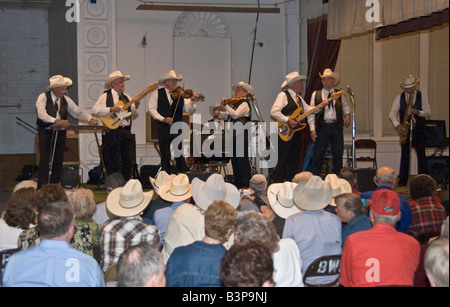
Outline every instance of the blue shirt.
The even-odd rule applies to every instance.
[[[369,218],[365,215],[360,214],[354,217],[345,225],[343,226],[342,233],[342,248],[344,245],[345,241],[348,236],[354,233],[361,231],[368,230],[372,228],[372,225]]]
[[[168,207],[162,208],[155,211],[154,216],[154,225],[160,230],[161,240],[161,245],[165,244],[164,243],[164,236],[168,226],[169,221],[176,209],[180,206],[186,202],[182,201],[180,202],[175,202],[171,205]]]
[[[175,248],[168,261],[165,272],[166,282],[166,287],[218,287],[223,286],[220,277],[220,263],[227,249],[221,244],[209,244],[202,241],[197,241],[186,246],[182,246]]]
[[[103,275],[99,266],[95,259],[83,253],[72,248],[70,244],[64,241],[48,240],[42,240],[40,245],[13,255],[7,264],[4,272],[3,283],[3,287],[105,287]]]
[[[400,221],[396,224],[396,230],[405,234],[408,230],[412,220],[412,216],[410,206],[408,201],[402,197],[403,196],[398,195],[400,199],[401,203],[400,212],[401,210],[401,217]],[[393,189],[388,186],[379,186],[373,191],[369,191],[365,192],[360,195],[361,199],[366,199],[371,200],[372,198],[372,194],[376,191],[383,189],[391,190]]]

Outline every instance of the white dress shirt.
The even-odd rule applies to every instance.
[[[272,107],[270,114],[272,118],[280,122],[284,122],[285,123],[288,121],[289,117],[283,115],[282,113],[282,109],[288,105],[288,99],[285,93],[286,92],[280,92],[277,97]],[[304,108],[303,109],[304,114],[305,113],[309,111],[312,107],[306,104],[306,103],[303,98],[295,93],[292,89],[288,89],[288,91],[294,101],[298,104],[298,99],[296,98],[299,98],[302,104],[297,106]],[[308,119],[308,124],[311,125],[311,116],[309,116]],[[317,110],[314,114],[318,112]]]
[[[162,122],[165,118],[157,111],[158,103],[158,96],[159,90],[155,90],[157,91],[153,91],[149,99],[148,104],[148,109],[151,115],[154,119]],[[183,111],[192,114],[196,111],[196,102],[195,102],[190,99],[184,99],[184,106]],[[164,88],[170,105],[174,102],[171,95],[170,96],[170,91],[166,88]]]
[[[100,117],[108,114],[111,113],[110,108],[111,107],[107,107],[107,93],[103,93],[98,99],[95,105],[93,106],[92,111],[93,114]],[[113,89],[111,91],[113,99],[114,105],[120,100],[119,93]],[[133,103],[131,106],[132,119],[134,119],[139,115],[139,111],[135,107]],[[130,125],[130,121],[129,118],[126,118],[122,120],[121,126],[125,127]],[[124,94],[131,102],[132,98],[130,96],[124,93]],[[124,104],[126,103],[125,101]]]
[[[400,99],[402,94],[399,94],[395,99],[392,106],[389,116],[390,119],[395,127],[396,127],[401,124],[399,121],[398,115],[400,110]],[[423,117],[427,117],[431,115],[430,107],[429,102],[427,97],[422,93],[422,110],[419,115],[419,116]],[[413,106],[417,98],[416,91],[414,95],[413,104]],[[404,93],[406,94],[406,102],[408,102],[410,98],[408,93]]]
[[[51,97],[54,103],[56,102],[57,106],[58,106],[58,110],[56,118],[51,116],[47,113],[46,108],[47,98],[46,93],[42,93],[38,98],[36,102],[37,114],[38,118],[44,122],[49,124],[53,124],[56,120],[61,118],[59,111],[61,109],[60,104],[60,100],[55,96],[53,92],[51,92]],[[78,106],[75,103],[70,97],[64,96],[67,103],[67,112],[75,118],[80,120],[89,121],[92,117],[88,112],[83,110]]]
[[[325,110],[324,117],[324,121],[336,121],[337,119],[336,110],[335,108],[336,104],[336,100],[332,100],[329,105],[330,105],[335,107],[331,107],[327,106],[323,109]],[[350,114],[351,110],[348,104],[344,95],[342,95],[341,98],[342,103],[343,115],[346,116]],[[330,92],[325,89],[322,89],[322,101],[323,101],[327,100],[330,93],[332,94],[336,92],[333,88]],[[310,129],[311,131],[315,131],[315,115],[311,115],[307,118],[309,123],[311,118],[312,120],[313,118],[312,124],[310,123]],[[310,103],[310,106],[313,107],[315,106],[316,94],[316,90],[312,95]]]
[[[229,116],[235,120],[242,117],[249,117],[250,115],[250,109],[248,103],[241,103],[237,109],[235,110],[228,105],[225,106],[225,111],[223,111],[219,112],[219,117],[225,120],[227,120]]]

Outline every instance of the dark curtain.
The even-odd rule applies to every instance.
[[[312,93],[321,89],[322,85],[319,74],[323,72],[327,67],[334,71],[339,53],[341,42],[341,40],[327,40],[327,15],[322,16],[308,21],[308,76],[307,85],[304,91],[304,99],[309,105]],[[303,141],[301,155],[301,161],[300,165],[302,166],[308,145],[311,142],[309,126],[303,130]]]

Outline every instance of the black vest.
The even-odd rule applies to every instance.
[[[336,100],[335,111],[336,109],[336,115],[337,125],[341,130],[343,127],[343,117],[342,98],[340,97]],[[316,128],[324,123],[324,119],[325,109],[324,107],[316,116],[315,120]],[[316,91],[315,103],[315,107],[316,106],[323,102],[322,95],[322,90],[318,90],[320,91]],[[337,88],[334,92],[338,92]],[[329,102],[332,103],[332,101]]]
[[[51,91],[50,91],[46,93],[47,100],[46,105],[46,110],[47,114],[55,118],[57,117],[57,110],[54,103],[51,95]],[[59,111],[60,116],[62,120],[67,120],[68,113],[67,110],[67,102],[64,97],[63,97],[60,102]],[[37,126],[42,129],[49,127],[53,124],[51,123],[46,123],[40,119],[38,117],[37,122]]]
[[[286,94],[288,103],[281,111],[282,114],[287,117],[293,114],[298,108],[299,107],[304,107],[301,105],[297,105],[297,104],[292,97],[288,90],[287,89],[284,93]],[[300,112],[303,113],[303,112],[304,111]]]
[[[237,110],[241,104],[246,103],[247,103],[248,106],[250,111],[248,117],[242,117],[235,119],[234,119],[230,116],[228,121],[233,122],[240,122],[245,125],[247,122],[251,121],[251,115],[252,115],[251,111],[251,107],[250,103],[246,97],[244,100],[240,101],[240,102],[230,106],[233,110]]]
[[[182,117],[184,108],[184,98],[180,97],[179,103],[177,99],[173,99],[172,105],[170,105],[169,101],[166,94],[165,88],[159,88],[158,93],[157,112],[164,118],[173,116],[173,121],[175,122],[182,121]],[[158,125],[162,127],[167,126],[167,124],[158,121]],[[176,106],[178,102],[178,107]]]
[[[403,123],[408,102],[406,100],[406,92],[401,93],[400,102],[400,108],[399,112],[400,116],[400,122]],[[422,95],[420,91],[417,91],[416,98],[416,100],[413,106],[413,108],[418,110],[422,110]],[[425,122],[425,118],[420,116],[415,116],[415,127],[425,127],[426,123]]]
[[[112,89],[110,89],[103,92],[107,94],[106,105],[108,107],[113,107],[115,106],[114,101],[112,94]],[[124,99],[120,98],[124,104],[128,103],[129,101],[128,97],[124,94],[123,93],[123,98]],[[131,130],[132,121],[131,116],[129,119],[130,125],[125,127],[129,130]],[[125,111],[131,112],[131,106]]]

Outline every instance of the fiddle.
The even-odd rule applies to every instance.
[[[174,100],[178,100],[180,97],[185,99],[189,99],[193,97],[195,93],[190,89],[185,89],[179,86],[171,93],[172,97]],[[197,101],[204,101],[205,98],[204,95],[200,94],[198,94],[199,97],[194,100]]]
[[[241,102],[247,99],[247,97],[233,97],[233,98],[222,100],[222,105],[228,105],[232,106]]]

